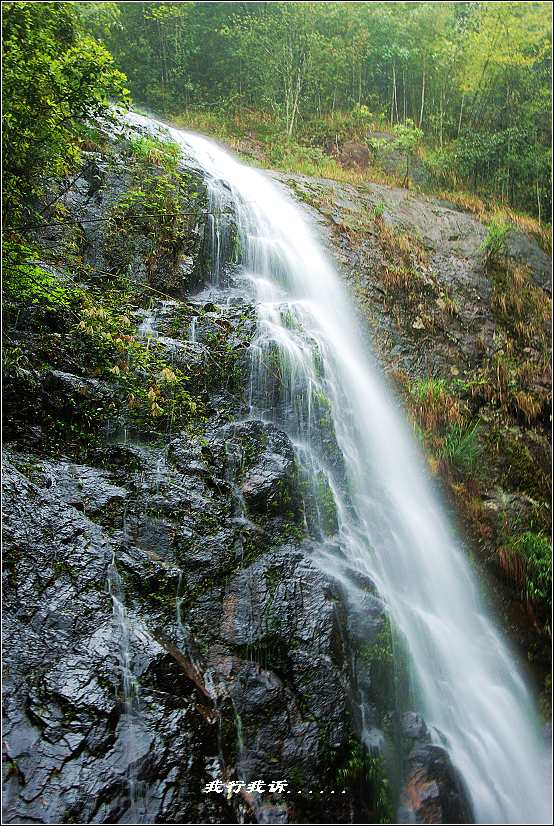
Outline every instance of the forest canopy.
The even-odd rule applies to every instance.
[[[316,142],[326,138],[320,122],[332,123],[340,112],[364,111],[390,126],[412,122],[424,132],[429,164],[436,176],[452,187],[491,193],[514,205],[545,215],[550,205],[550,151],[551,19],[550,4],[543,2],[213,2],[78,3],[89,29],[105,42],[129,80],[134,99],[161,114],[175,114],[187,107],[224,108],[227,113],[250,108],[269,114],[279,122],[282,133]]]
[[[252,113],[271,127],[271,139],[287,153],[287,145],[306,147],[308,152],[328,152],[331,145],[350,139],[367,139],[370,127],[378,133],[387,131],[423,151],[426,173],[437,189],[463,190],[494,198],[544,220],[551,208],[551,5],[543,2],[84,2],[3,3],[4,73],[4,194],[6,210],[13,214],[40,190],[40,183],[68,169],[75,152],[75,135],[88,120],[108,111],[110,100],[127,101],[126,81],[135,102],[167,118],[193,111],[228,120]]]

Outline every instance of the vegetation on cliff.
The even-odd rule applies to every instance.
[[[104,46],[85,33],[73,5],[68,3],[38,3],[16,2],[4,4],[2,16],[3,60],[3,217],[9,227],[35,224],[46,207],[37,208],[36,199],[57,180],[73,170],[79,159],[78,140],[85,140],[92,120],[108,114],[111,99],[128,101],[124,74],[115,67],[113,58]]]

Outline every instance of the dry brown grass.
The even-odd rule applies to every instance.
[[[494,273],[494,286],[491,304],[499,319],[507,329],[511,329],[517,338],[524,343],[535,346],[544,344],[549,336],[549,324],[551,317],[551,298],[533,281],[530,269],[524,265],[508,261],[502,269]]]
[[[505,546],[500,546],[497,551],[500,566],[509,579],[513,581],[518,587],[523,587],[526,582],[526,566],[524,561],[520,555],[512,548]]]
[[[382,285],[386,291],[394,293],[399,291],[412,289],[419,280],[417,274],[410,270],[402,267],[389,266],[385,266],[382,271],[381,276],[381,281]]]
[[[534,237],[545,252],[551,253],[552,249],[552,227],[542,224],[534,217],[519,213],[507,207],[502,207],[495,210],[494,216],[499,222],[512,223],[523,232]]]
[[[482,499],[478,494],[478,489],[476,483],[471,481],[466,481],[458,483],[451,483],[450,488],[456,504],[457,509],[463,519],[468,525],[474,535],[485,541],[493,539],[494,534],[491,513],[485,506]]]
[[[523,415],[529,423],[538,418],[541,413],[543,408],[544,400],[540,399],[538,396],[523,390],[513,391],[511,395],[512,402]]]
[[[480,217],[486,215],[487,208],[482,198],[474,194],[461,191],[456,191],[444,190],[437,193],[437,198],[449,201],[461,209],[475,214]]]
[[[99,147],[99,143],[93,139],[86,138],[79,140],[79,148],[83,151],[88,152],[97,151]]]
[[[411,411],[420,427],[424,430],[437,432],[445,429],[450,425],[463,423],[464,417],[461,402],[448,391],[445,380],[430,378],[414,382],[410,387],[409,400]]]
[[[436,301],[437,306],[445,313],[449,316],[454,317],[459,314],[459,308],[458,304],[455,299],[443,292]]]
[[[386,223],[381,217],[374,221],[377,239],[382,250],[385,254],[389,255],[392,261],[397,265],[412,266],[415,264],[424,264],[428,258],[428,254],[420,239],[404,230]]]
[[[479,397],[499,407],[508,414],[512,414],[519,418],[523,417],[528,424],[532,424],[542,417],[551,398],[551,371],[548,354],[532,351],[526,359],[520,351],[515,348],[513,342],[508,341],[502,350],[498,351],[491,360],[477,372],[475,381],[469,390],[473,397]]]

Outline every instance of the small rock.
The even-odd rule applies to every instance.
[[[418,739],[427,735],[428,731],[425,721],[418,712],[411,711],[403,714],[401,723],[402,729],[402,734],[406,737],[414,739]]]
[[[440,746],[425,744],[416,747],[408,757],[408,768],[406,780],[401,791],[398,823],[452,823],[463,824],[472,822],[471,809],[468,798],[459,775],[454,768],[446,751]]]

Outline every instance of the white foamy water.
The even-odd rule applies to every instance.
[[[509,647],[483,606],[478,585],[427,477],[426,468],[406,420],[370,357],[346,291],[298,205],[263,172],[244,166],[213,141],[169,128],[169,137],[180,145],[184,155],[204,171],[208,183],[211,243],[216,284],[224,275],[220,252],[225,246],[225,234],[233,231],[229,206],[236,217],[244,282],[255,292],[258,318],[257,333],[251,348],[250,413],[271,420],[288,432],[298,451],[306,483],[315,502],[311,530],[320,540],[319,564],[347,584],[345,569],[358,571],[374,581],[406,646],[421,712],[466,782],[478,823],[550,823],[550,804],[544,774],[545,750],[533,702]],[[153,128],[153,121],[131,114],[130,122]],[[329,518],[329,496],[334,502],[337,518]]]

